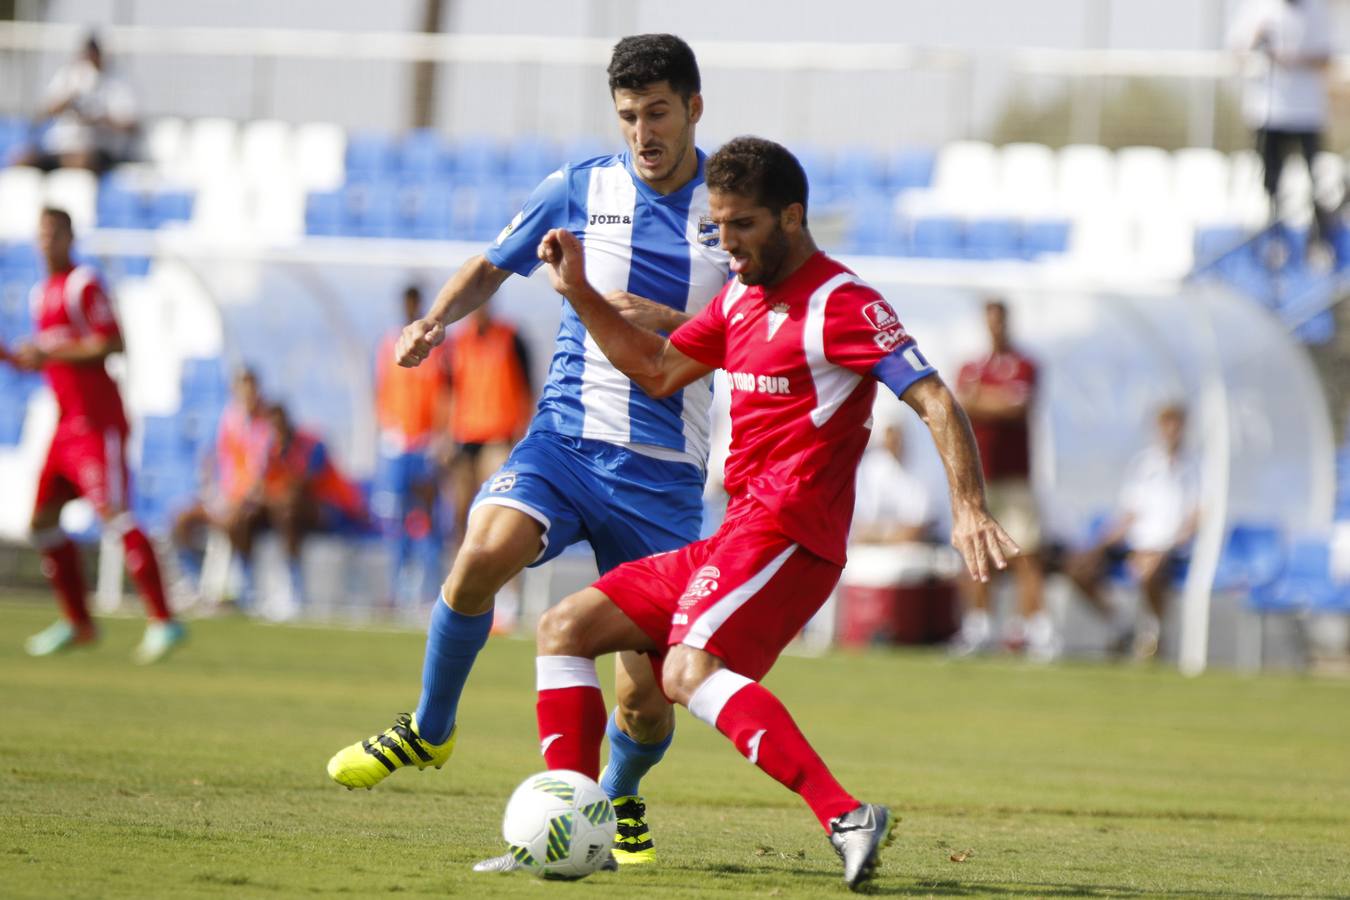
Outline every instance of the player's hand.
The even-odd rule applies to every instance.
[[[669,331],[678,326],[678,322],[673,322],[672,308],[626,291],[620,290],[609,293],[605,297],[608,303],[622,315],[624,319],[633,324],[651,331]]]
[[[396,344],[395,358],[398,365],[410,368],[415,367],[425,361],[435,347],[442,343],[445,337],[445,327],[441,322],[424,319],[418,319],[405,326]]]
[[[961,555],[972,578],[980,582],[987,582],[994,571],[1004,569],[1008,559],[1020,553],[1020,549],[999,524],[987,511],[982,509],[959,512],[954,517],[951,543]]]
[[[570,290],[579,287],[587,283],[581,242],[571,232],[563,228],[555,228],[546,233],[539,245],[537,252],[539,258],[549,266],[549,278],[555,290],[566,296]]]
[[[48,354],[35,344],[29,343],[21,345],[10,354],[10,359],[18,368],[28,371],[37,371],[44,365],[48,358]]]

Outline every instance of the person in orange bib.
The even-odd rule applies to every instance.
[[[487,477],[498,470],[528,425],[533,394],[528,349],[513,326],[492,316],[487,302],[475,310],[467,324],[446,337],[443,362],[452,390],[448,431],[456,446],[449,465],[455,500],[455,523],[457,539],[463,539],[470,503]]]

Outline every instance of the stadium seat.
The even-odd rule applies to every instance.
[[[913,256],[928,258],[959,258],[965,254],[964,227],[960,219],[950,216],[933,216],[915,219],[909,229],[909,246]]]
[[[1065,220],[1053,220],[1047,219],[1030,221],[1024,224],[1022,231],[1022,252],[1025,259],[1032,260],[1050,254],[1061,254],[1067,251],[1070,238],[1070,223]]]
[[[1145,214],[1166,208],[1171,204],[1173,184],[1172,158],[1167,152],[1156,147],[1126,147],[1116,151],[1116,174],[1114,206],[1132,213]]]
[[[1267,524],[1237,523],[1230,530],[1223,545],[1216,571],[1214,589],[1250,591],[1270,584],[1280,575],[1284,562],[1283,535],[1278,526]]]
[[[269,119],[250,121],[243,126],[240,136],[240,167],[245,177],[254,182],[266,182],[278,179],[290,180],[295,164],[292,142],[292,126],[287,122]]]
[[[888,187],[893,192],[925,188],[931,185],[937,155],[933,151],[922,148],[902,148],[892,153],[889,160],[888,175]]]
[[[170,222],[185,222],[191,219],[194,203],[194,197],[192,193],[185,191],[166,190],[155,193],[151,199],[151,217],[155,228],[160,228]]]
[[[1323,151],[1315,155],[1312,174],[1314,189],[1318,198],[1330,208],[1338,208],[1346,198],[1346,181],[1347,171],[1345,158],[1335,152]]]
[[[1310,346],[1324,346],[1330,343],[1336,336],[1336,323],[1335,318],[1331,310],[1324,310],[1299,323],[1294,329],[1294,335],[1303,343]]]
[[[343,192],[344,200],[343,234],[365,237],[396,237],[399,229],[398,183],[391,181],[350,184]]]
[[[345,181],[345,161],[346,135],[340,127],[332,124],[311,122],[296,126],[293,136],[293,153],[296,175],[301,185],[309,191],[329,191],[338,189]]]
[[[1165,203],[1142,214],[1136,221],[1136,263],[1150,273],[1179,278],[1187,274],[1192,268],[1194,261],[1194,228],[1190,220],[1174,213],[1170,205]]]
[[[44,196],[44,175],[39,169],[20,166],[12,166],[0,170],[0,240],[31,239],[36,232],[38,213],[42,205]]]
[[[272,172],[254,184],[251,223],[251,232],[273,242],[286,243],[305,234],[306,216],[306,198],[302,187],[284,172]]]
[[[591,136],[584,136],[571,139],[565,142],[562,148],[562,159],[569,163],[579,163],[590,159],[615,153],[621,148],[616,146],[614,142],[608,139],[604,140]]]
[[[1020,216],[1043,215],[1053,210],[1055,163],[1054,152],[1044,145],[1032,143],[1012,143],[1001,148],[998,153],[998,181],[996,197],[1001,210]]]
[[[1221,221],[1228,211],[1229,197],[1230,167],[1228,157],[1213,148],[1183,148],[1173,153],[1173,209],[1198,222]]]
[[[100,227],[111,228],[134,229],[153,226],[153,222],[149,220],[145,213],[145,198],[141,192],[132,189],[118,181],[112,174],[104,177],[100,185],[97,201],[97,220]]]
[[[401,145],[400,159],[402,176],[405,180],[430,184],[447,177],[450,171],[450,154],[449,149],[439,133],[433,129],[420,129],[412,132],[405,137]]]
[[[1096,145],[1069,145],[1060,149],[1057,156],[1055,183],[1055,206],[1065,213],[1089,213],[1097,211],[1108,204],[1114,191],[1115,179],[1115,159],[1108,149]]]
[[[451,235],[451,216],[452,190],[446,184],[425,184],[404,189],[400,204],[400,217],[404,236],[419,239],[448,239]]]
[[[207,117],[194,120],[187,126],[184,161],[186,176],[195,184],[218,180],[233,173],[237,169],[238,155],[237,149],[238,125],[233,120],[216,117]]]
[[[344,205],[344,193],[340,191],[326,191],[322,192],[312,192],[307,195],[305,213],[305,226],[307,235],[335,236],[343,233]]]
[[[159,170],[168,173],[174,173],[181,168],[186,152],[186,123],[179,117],[164,117],[153,120],[145,125],[143,144],[145,158]]]
[[[467,136],[454,143],[451,154],[451,170],[458,183],[481,183],[486,179],[495,179],[504,173],[505,156],[501,144],[494,138],[486,136]]]
[[[562,150],[555,141],[540,135],[526,135],[517,138],[507,146],[505,172],[508,177],[536,183],[557,169],[568,160],[564,158]]]
[[[863,147],[846,147],[836,154],[832,171],[832,189],[840,195],[853,199],[880,193],[888,194],[888,161],[884,155],[874,149]]]
[[[88,170],[63,168],[52,171],[45,176],[43,204],[66,210],[70,214],[77,236],[94,227],[97,215],[98,177]]]
[[[5,165],[27,144],[29,129],[29,124],[27,120],[19,117],[0,117],[0,167]]]
[[[348,136],[345,153],[346,179],[348,184],[391,180],[397,176],[399,167],[399,147],[393,136],[380,132],[360,132]]]
[[[1020,225],[1012,218],[980,218],[967,223],[965,230],[964,255],[970,258],[990,260],[1021,258]]]
[[[978,141],[956,141],[943,146],[937,155],[932,188],[942,206],[953,213],[976,214],[986,209],[995,197],[998,186],[998,165],[997,152],[991,144]]]

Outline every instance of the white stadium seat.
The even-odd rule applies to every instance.
[[[1264,191],[1262,180],[1262,165],[1259,157],[1254,151],[1244,150],[1230,155],[1229,204],[1227,220],[1251,228],[1257,228],[1265,225],[1269,217],[1269,204]]]
[[[1312,180],[1308,168],[1301,156],[1289,158],[1287,164],[1283,166],[1278,185],[1277,196],[1281,218],[1299,227],[1306,227],[1311,221]]]
[[[339,126],[329,123],[312,122],[299,125],[295,131],[293,145],[296,172],[301,185],[309,191],[327,191],[336,189],[344,183],[346,176],[345,168],[346,134]]]
[[[233,120],[212,117],[195,120],[188,125],[185,160],[187,177],[195,184],[202,184],[213,180],[223,174],[233,172],[237,165],[237,138],[238,126]]]
[[[1172,160],[1170,155],[1159,147],[1124,147],[1116,152],[1116,206],[1134,213],[1147,214],[1170,202],[1173,188]]]
[[[168,117],[155,120],[146,126],[144,141],[145,158],[162,171],[176,171],[182,164],[186,146],[186,124],[180,117]]]
[[[1003,211],[1018,216],[1033,216],[1048,213],[1054,209],[1055,177],[1055,156],[1053,151],[1044,145],[1031,143],[1012,143],[1000,148],[997,199]]]
[[[266,180],[273,175],[289,176],[294,166],[294,158],[292,150],[292,128],[289,123],[277,120],[258,120],[245,124],[240,137],[240,163],[245,176],[252,181]]]
[[[38,213],[44,201],[44,175],[39,169],[21,166],[12,166],[0,169],[0,239],[29,239],[36,233]]]
[[[1344,201],[1346,189],[1346,165],[1344,157],[1330,151],[1322,151],[1315,156],[1313,167],[1313,177],[1315,189],[1320,202],[1334,208]]]
[[[1218,221],[1224,216],[1229,205],[1230,167],[1228,157],[1213,148],[1184,148],[1173,153],[1173,190],[1176,207],[1194,221]]]
[[[56,169],[46,176],[44,187],[44,204],[62,209],[70,214],[75,233],[79,235],[94,227],[96,222],[98,183],[97,177],[85,169]]]
[[[274,172],[271,176],[253,184],[253,199],[250,229],[259,236],[272,241],[286,242],[303,236],[305,229],[305,190],[290,174]]]
[[[248,192],[237,178],[225,173],[200,184],[193,207],[191,221],[191,230],[210,237],[227,241],[238,241],[249,236]]]
[[[1192,267],[1194,260],[1194,226],[1188,218],[1165,208],[1143,216],[1137,220],[1134,231],[1136,264],[1142,272],[1160,277],[1177,278],[1184,276]]]
[[[1110,151],[1098,145],[1069,145],[1059,149],[1055,179],[1055,204],[1060,211],[1070,214],[1088,213],[1102,209],[1111,202],[1115,179],[1115,161]]]
[[[992,201],[998,185],[997,152],[991,144],[978,141],[957,141],[944,146],[939,152],[934,171],[933,189],[940,203],[950,211],[974,213],[987,208]]]

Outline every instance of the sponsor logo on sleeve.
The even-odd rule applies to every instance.
[[[514,486],[516,482],[516,473],[512,472],[503,472],[495,475],[489,486],[489,493],[502,493],[509,492]]]

